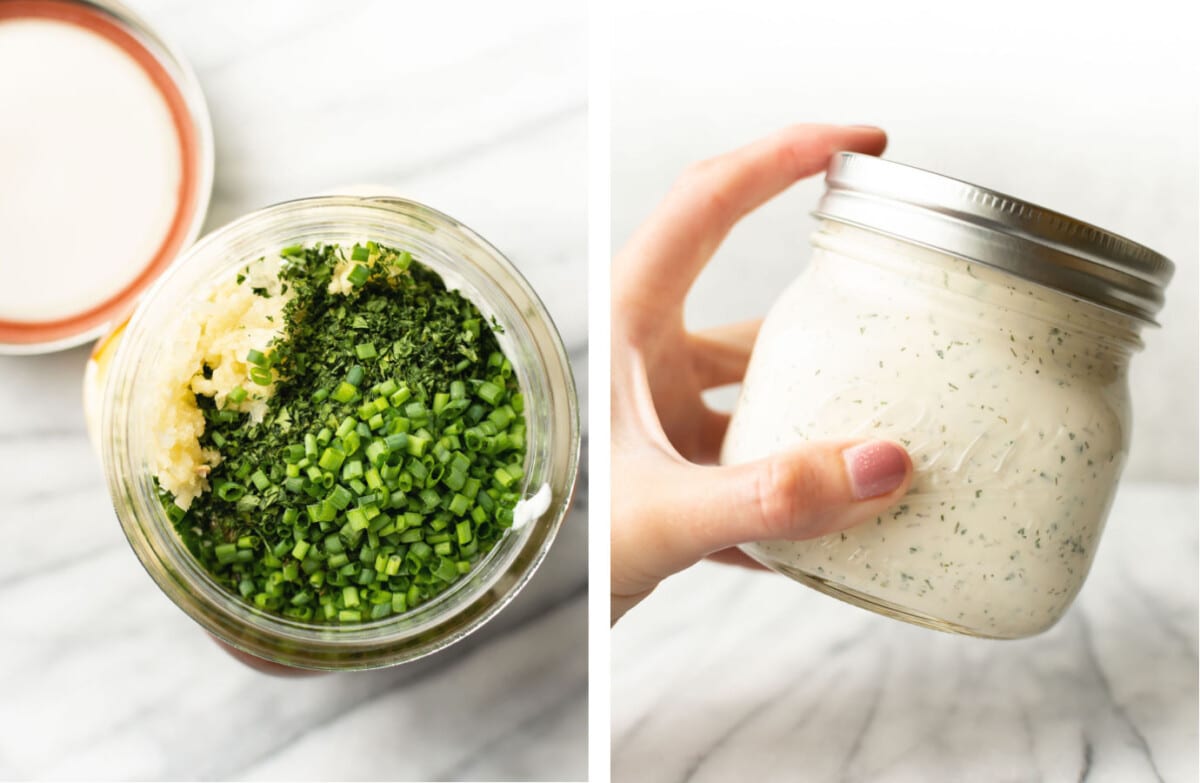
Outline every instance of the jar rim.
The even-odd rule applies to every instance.
[[[1003,270],[1021,278],[1157,326],[1154,317],[1162,308],[1165,287],[1175,272],[1172,261],[1145,246],[1091,224],[987,188],[911,166],[858,153],[840,152],[832,158],[826,177],[826,191],[813,214],[819,218],[853,225]]]
[[[303,668],[328,669],[374,668],[423,657],[465,637],[497,613],[523,587],[543,559],[566,514],[575,488],[581,442],[575,384],[564,346],[543,303],[511,262],[480,236],[451,217],[417,202],[391,197],[324,196],[280,203],[239,218],[194,244],[150,290],[134,315],[113,359],[104,394],[101,436],[105,472],[122,527],[140,561],[167,596],[210,633],[242,650],[265,659]],[[513,364],[527,401],[528,444],[521,496],[526,499],[546,485],[550,490],[550,506],[539,516],[513,529],[453,587],[417,608],[383,620],[345,627],[299,622],[254,608],[215,583],[185,548],[158,501],[134,410],[138,407],[137,391],[164,340],[156,330],[168,317],[179,321],[180,308],[253,258],[297,242],[348,242],[350,235],[385,242],[410,243],[420,261],[440,275],[504,328],[497,336]]]

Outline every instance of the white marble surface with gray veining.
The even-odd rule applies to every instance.
[[[462,643],[421,662],[372,673],[283,680],[256,674],[228,657],[154,587],[123,538],[84,430],[79,393],[86,348],[30,359],[0,357],[0,779],[580,779],[586,776],[586,494],[583,489],[547,560],[523,593],[490,624]],[[175,43],[195,68],[210,105],[216,140],[216,179],[207,229],[269,203],[357,183],[382,184],[437,207],[476,229],[510,256],[547,302],[571,354],[580,391],[586,389],[586,70],[584,5],[567,3],[234,2],[130,1],[137,11]]]
[[[1189,486],[1130,483],[1121,488],[1090,577],[1073,608],[1055,628],[1032,639],[1002,642],[958,637],[900,623],[832,599],[774,574],[705,563],[669,580],[618,623],[613,632],[613,779],[621,783],[731,780],[869,783],[1012,782],[1191,783],[1197,779],[1197,491]]]

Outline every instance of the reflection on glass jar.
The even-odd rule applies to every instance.
[[[380,667],[419,658],[461,639],[495,615],[523,587],[545,555],[569,506],[577,473],[580,439],[575,389],[561,340],[540,300],[508,260],[470,230],[432,209],[400,199],[333,196],[284,203],[249,215],[219,230],[190,249],[150,292],[125,329],[107,366],[99,440],[109,485],[119,519],[136,554],[163,591],[206,630],[238,649],[265,660],[306,669],[350,669]],[[502,328],[495,334],[524,394],[525,460],[514,523],[493,548],[442,593],[419,605],[382,619],[338,626],[306,621],[261,609],[221,586],[190,553],[173,528],[155,489],[158,432],[153,432],[161,377],[181,339],[198,310],[212,310],[211,293],[256,260],[296,245],[336,244],[347,248],[367,240],[405,249]]]
[[[923,214],[911,204],[961,201],[964,213],[975,207],[1009,215],[1054,215],[997,195],[982,201],[971,186],[886,162],[845,155],[833,165],[810,264],[773,306],[761,331],[721,456],[725,463],[747,462],[806,440],[852,437],[896,439],[910,451],[916,470],[911,490],[901,503],[873,522],[807,542],[768,541],[744,547],[757,560],[822,591],[881,613],[940,629],[987,637],[1014,638],[1041,632],[1060,619],[1083,584],[1101,535],[1129,443],[1128,362],[1141,345],[1138,328],[1157,311],[1171,263],[1141,247],[1104,234],[1107,259],[1082,247],[1070,248],[1076,270],[1103,264],[1145,282],[1132,296],[1119,287],[1087,286],[1050,268],[1059,258],[1039,252],[1051,240],[960,213],[953,221],[978,220],[978,231],[968,236],[937,228],[944,215]],[[1024,272],[1032,258],[1041,277],[1035,285]],[[870,192],[872,203],[864,207],[852,199]],[[899,205],[889,215],[880,192]],[[1012,242],[1001,244],[992,236],[1007,233]]]

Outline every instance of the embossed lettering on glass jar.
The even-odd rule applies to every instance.
[[[1046,630],[1064,614],[1084,582],[1101,535],[1129,444],[1130,412],[1127,379],[1129,357],[1141,347],[1139,328],[1153,320],[1174,267],[1161,255],[1100,229],[972,185],[878,159],[844,152],[831,165],[810,264],[773,306],[760,333],[721,455],[726,464],[750,461],[806,440],[844,437],[891,438],[908,447],[917,468],[911,490],[901,503],[876,521],[808,542],[766,541],[743,547],[755,559],[820,591],[886,615],[947,631],[994,638],[1019,638]]]

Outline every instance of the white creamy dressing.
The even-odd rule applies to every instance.
[[[518,501],[514,509],[512,529],[519,530],[540,518],[549,508],[552,498],[552,494],[549,484],[543,483],[533,494]]]
[[[122,292],[150,263],[169,232],[178,208],[182,163],[181,143],[165,98],[130,55],[103,36],[65,22],[42,19],[0,20],[0,140],[0,266],[5,280],[0,289],[0,321],[46,322],[75,316]]]
[[[878,609],[977,635],[1018,638],[1045,629],[1059,618],[1080,589],[1095,551],[1127,448],[1129,415],[1125,376],[1129,352],[1139,344],[1131,321],[994,270],[851,228],[825,224],[810,265],[774,305],[761,331],[723,449],[722,462],[747,462],[810,439],[854,437],[894,439],[909,448],[917,471],[911,490],[901,503],[876,521],[810,542],[762,542],[745,548],[755,558],[794,577]]]

